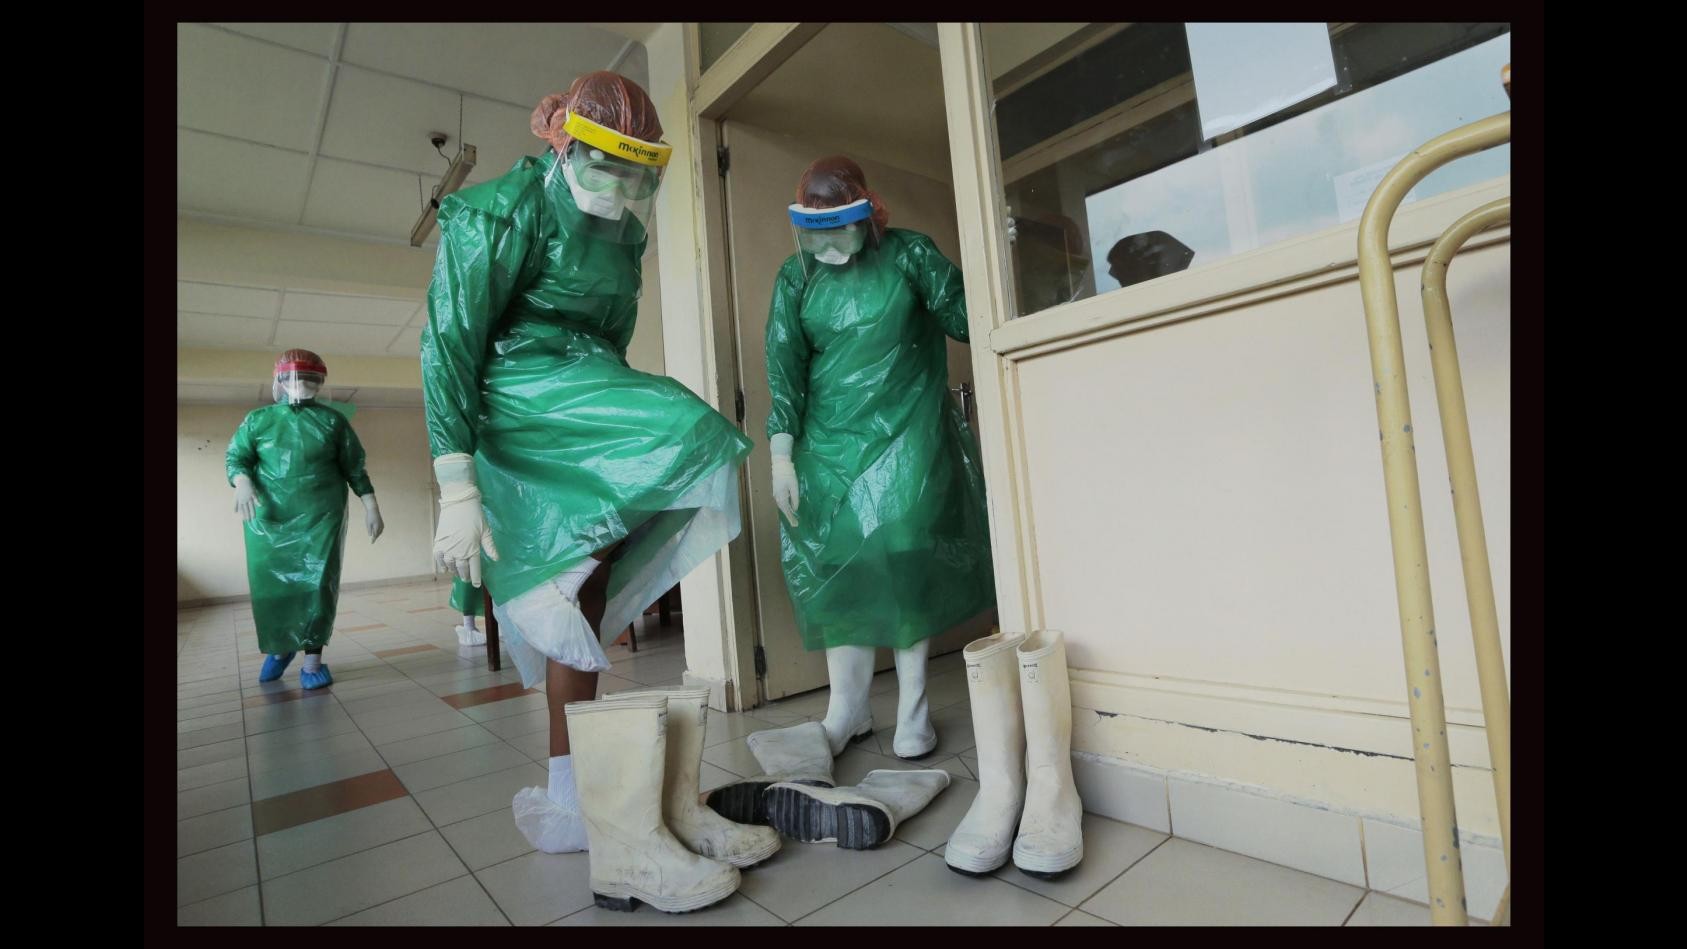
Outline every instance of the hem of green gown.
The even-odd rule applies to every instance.
[[[665,509],[605,542],[605,547],[631,537],[612,564],[605,612],[598,631],[600,639],[612,638],[606,632],[618,633],[661,595],[734,538],[741,528],[735,473],[744,456],[736,452],[676,498]],[[577,560],[544,571],[525,574],[535,579],[516,594],[502,597],[494,590],[494,599],[499,609],[531,592],[573,565]]]
[[[276,655],[291,652],[325,648],[331,642],[331,635],[320,639],[307,639],[287,638],[285,634],[281,634],[276,638],[269,638],[261,635],[257,637],[260,650],[267,655]]]
[[[799,620],[799,636],[805,651],[811,652],[843,646],[856,646],[902,650],[976,620],[989,611],[997,607],[993,595],[981,605],[960,612],[960,615],[942,614],[933,618],[929,624],[921,624],[920,629],[930,631],[901,633],[897,631],[880,628],[870,628],[863,631],[844,635],[811,633]]]
[[[708,473],[694,481],[663,508],[635,523],[618,522],[614,532],[594,541],[594,550],[604,550],[631,537],[647,524],[679,510],[695,508],[701,505],[686,501],[713,483],[725,469],[729,477],[750,453],[752,446],[750,440],[710,408],[698,417],[694,433],[717,425],[731,436],[732,447]],[[526,593],[584,561],[592,551],[588,551],[575,558],[559,561],[519,573],[520,582],[512,588],[508,575],[502,575],[495,565],[485,579],[496,603],[508,602]],[[737,537],[737,492],[734,484],[730,491],[723,492],[729,497],[734,519],[731,537]],[[619,569],[626,569],[621,565],[632,551],[623,549],[617,561]],[[610,595],[612,601],[619,589],[612,573]],[[726,502],[716,501],[717,506]]]

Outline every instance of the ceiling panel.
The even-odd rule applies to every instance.
[[[469,178],[469,182],[478,183],[498,177],[510,171],[522,156],[542,154],[548,145],[530,132],[531,111],[480,98],[466,99],[464,115],[464,140],[477,148],[477,163]],[[435,184],[444,167],[442,162],[435,173]],[[454,148],[447,146],[447,153],[454,153]]]
[[[404,329],[389,347],[388,352],[393,355],[419,357],[420,351],[420,341],[423,330],[419,327],[411,327]]]
[[[177,126],[227,135],[306,152],[313,148],[315,122],[327,85],[329,66],[324,59],[197,24],[178,24],[177,69]]]
[[[309,165],[308,155],[178,129],[177,174],[177,207],[280,223],[297,223]]]
[[[417,176],[409,172],[392,171],[324,158],[318,160],[303,223],[308,226],[368,234],[391,239],[407,239],[421,211],[423,198],[419,193]],[[436,181],[425,178],[422,185],[430,191]]]
[[[564,91],[577,75],[604,68],[628,40],[614,33],[577,23],[487,23],[465,24],[417,23],[378,24],[351,23],[341,61],[426,81],[531,109],[545,94]],[[629,76],[644,85],[645,75]]]
[[[335,37],[340,27],[339,23],[219,23],[218,26],[231,31],[259,38],[323,57],[330,57]]]
[[[285,321],[326,322],[332,323],[382,325],[396,328],[407,324],[414,312],[416,302],[383,298],[301,292],[288,292],[282,304],[280,318]]]
[[[231,316],[178,312],[177,337],[178,345],[224,347],[236,346],[257,347],[267,345],[275,328],[275,321],[267,319],[254,319]]]
[[[276,349],[305,348],[321,354],[331,367],[334,355],[389,355],[387,348],[399,331],[398,327],[338,324],[295,321],[281,321],[275,337]]]
[[[339,72],[321,147],[322,156],[379,164],[428,174],[430,189],[449,163],[429,144],[428,133],[438,130],[451,136],[444,150],[447,155],[456,153],[459,121],[459,95],[449,90],[344,65]]]
[[[528,131],[531,109],[544,94],[563,90],[577,75],[606,66],[627,44],[626,33],[583,24],[529,23],[453,24],[349,24],[337,69],[328,65],[340,25],[329,23],[260,23],[256,24],[183,24],[178,26],[178,208],[227,218],[398,241],[406,241],[424,200],[448,166],[426,137],[436,129],[451,136],[443,151],[454,156],[462,138],[478,147],[477,163],[467,179],[471,184],[489,181],[545,146]],[[634,44],[620,69],[636,81],[647,81],[643,47]],[[312,166],[320,119],[322,149]],[[437,228],[425,239],[424,248],[437,246]]]
[[[280,303],[280,294],[274,290],[178,281],[178,310],[197,313],[218,314],[261,319],[270,319],[276,316]]]

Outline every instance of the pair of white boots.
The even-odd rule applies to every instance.
[[[637,900],[669,913],[689,912],[724,900],[740,887],[739,870],[765,861],[781,847],[773,829],[732,823],[701,804],[699,776],[706,729],[708,689],[621,693],[601,700],[569,703],[565,707],[579,808],[585,824],[590,866],[590,886],[598,907],[631,912]]]
[[[833,759],[851,743],[872,735],[873,725],[868,701],[876,652],[872,647],[843,646],[826,649],[831,695],[825,720],[754,733],[746,741],[764,774],[713,791],[708,798],[709,806],[732,821],[771,825],[784,835],[807,842],[834,842],[846,849],[869,849],[889,839],[901,823],[918,813],[951,782],[946,770],[874,770],[854,787],[836,788],[832,776]],[[899,694],[893,751],[899,758],[912,759],[931,754],[937,743],[925,691],[929,639],[895,653]]]
[[[718,788],[707,796],[707,805],[733,823],[769,824],[781,834],[806,842],[834,842],[843,849],[868,850],[891,838],[898,826],[925,808],[952,780],[947,770],[873,770],[855,787],[835,787],[833,778],[834,748],[822,723],[808,722],[787,728],[752,733],[746,740],[764,773],[746,781]]]
[[[1060,632],[1039,632],[1028,637],[998,633],[975,641],[963,649],[978,762],[980,792],[947,844],[945,859],[950,868],[967,875],[985,876],[1004,865],[1010,857],[1023,873],[1048,880],[1075,868],[1083,857],[1082,808],[1073,777],[1070,754],[1072,709],[1063,638]]]
[[[826,649],[830,695],[827,714],[822,722],[834,757],[842,752],[849,743],[867,738],[874,730],[869,703],[869,694],[874,673],[876,648],[864,646],[840,646]],[[917,759],[931,753],[936,748],[937,738],[929,716],[929,703],[926,696],[926,678],[930,638],[907,648],[893,651],[898,685],[897,722],[893,740],[893,752],[901,759]]]

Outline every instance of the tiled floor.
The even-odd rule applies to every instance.
[[[1064,880],[1042,883],[1008,867],[986,880],[954,875],[942,861],[943,847],[978,790],[970,711],[959,653],[933,659],[927,691],[941,742],[934,756],[916,765],[891,756],[888,727],[847,750],[835,765],[839,784],[853,783],[874,768],[943,767],[955,778],[950,788],[881,847],[861,853],[788,841],[770,862],[744,874],[741,891],[715,907],[676,917],[644,907],[628,915],[593,908],[586,854],[546,855],[530,849],[509,816],[514,791],[546,782],[547,720],[542,693],[524,691],[510,662],[498,674],[487,671],[484,647],[462,649],[455,638],[446,582],[386,587],[342,594],[335,636],[324,656],[336,681],[321,693],[298,690],[298,659],[279,682],[257,684],[260,661],[249,606],[227,605],[178,613],[178,920],[179,924],[730,925],[996,924],[1025,925],[1242,924],[1425,925],[1427,907],[1096,816],[1085,815],[1085,862]],[[753,731],[820,718],[827,702],[822,690],[740,714],[709,713],[702,781],[705,790],[760,772],[743,739]],[[684,661],[679,625],[663,631],[653,615],[641,625],[637,654],[620,645],[607,650],[615,668],[599,677],[601,691],[679,685]],[[892,672],[875,679],[871,701],[876,723],[894,723],[896,691]]]

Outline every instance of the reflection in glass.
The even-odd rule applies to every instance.
[[[1017,314],[1026,314],[1149,280],[1355,220],[1381,176],[1411,148],[1452,128],[1510,108],[1498,71],[1511,58],[1507,24],[1326,24],[1337,85],[1214,138],[1205,140],[1183,24],[1091,24],[1073,33],[1067,28],[1043,55],[1017,56],[1010,74],[998,77],[996,117],[1006,211],[1017,228],[1011,249]],[[1508,174],[1509,146],[1447,166],[1414,188],[1408,203]]]

